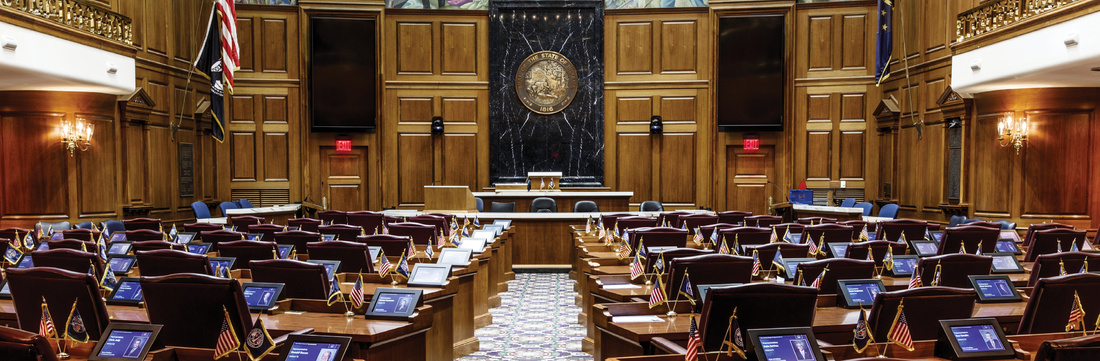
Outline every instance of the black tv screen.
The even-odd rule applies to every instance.
[[[717,123],[720,131],[781,131],[783,127],[785,80],[785,15],[752,15],[719,17],[717,107]]]
[[[372,18],[310,17],[310,55],[311,124],[313,132],[375,132],[377,112],[377,98],[376,21]]]

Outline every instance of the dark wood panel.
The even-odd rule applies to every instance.
[[[145,11],[144,16],[145,20],[146,48],[149,52],[164,56],[168,55],[168,30],[169,32],[168,9],[171,2],[151,0],[153,1],[145,1]]]
[[[77,191],[79,195],[78,207],[80,215],[101,214],[109,214],[114,213],[117,202],[115,186],[118,180],[118,174],[115,159],[115,141],[114,122],[112,118],[87,116],[79,118],[84,121],[95,125],[92,142],[95,146],[94,151],[83,152],[77,159]]]
[[[145,88],[146,91],[156,104],[156,105],[153,109],[156,111],[166,113],[169,111],[169,106],[171,102],[169,98],[169,88],[167,84],[150,80],[147,84]]]
[[[867,27],[866,25],[867,17],[862,14],[857,15],[846,15],[842,17],[842,34],[841,65],[842,69],[863,69],[867,68],[866,60],[867,58],[866,54],[869,49],[865,43]]]
[[[455,134],[449,133],[444,135],[443,140],[442,164],[443,170],[442,185],[464,185],[469,187],[472,191],[477,190],[477,139],[476,134]]]
[[[864,131],[842,131],[840,134],[839,162],[841,179],[862,180],[864,176],[865,140]]]
[[[402,97],[398,99],[398,120],[402,122],[413,121],[420,121],[418,122],[430,121],[433,113],[433,98],[406,98]]]
[[[697,21],[666,21],[661,23],[661,56],[660,60],[662,73],[679,73],[696,72],[698,51],[696,41],[697,37],[698,25]]]
[[[148,157],[149,164],[147,169],[149,170],[148,183],[150,199],[154,209],[162,210],[171,208],[178,194],[173,191],[178,181],[176,175],[178,171],[176,152],[177,144],[170,141],[170,132],[167,127],[159,126],[150,126],[147,133],[150,143],[150,151]]]
[[[369,179],[366,158],[368,147],[353,147],[348,154],[337,154],[334,147],[320,147],[320,163],[321,180],[325,182],[327,197],[330,209],[350,211],[367,209],[368,192],[366,190],[367,180]]]
[[[948,2],[956,2],[951,0],[928,0],[923,2],[924,6],[924,17],[925,25],[921,30],[924,36],[925,51],[928,52],[944,49],[948,38],[947,33],[948,23],[955,25],[954,15],[958,13],[948,13],[944,10]]]
[[[830,94],[810,94],[808,97],[806,112],[807,112],[807,122],[831,122],[831,107]]]
[[[616,115],[618,122],[639,122],[643,121],[648,122],[654,113],[652,109],[652,103],[653,99],[649,97],[621,97],[616,99],[617,106]]]
[[[666,203],[695,203],[695,178],[696,174],[695,163],[696,156],[695,151],[695,133],[664,133],[661,142],[660,201]]]
[[[833,70],[833,16],[811,16],[809,19],[809,38],[807,42],[809,61],[808,65],[810,71],[818,71]]]
[[[264,123],[287,123],[288,118],[287,101],[287,97],[280,95],[263,95],[264,114]]]
[[[831,152],[832,148],[832,141],[831,132],[824,132],[812,131],[807,134],[806,149],[806,179],[823,180],[831,179],[830,173],[832,156]]]
[[[1012,193],[1005,188],[1007,181],[1011,180],[1011,175],[1013,171],[1015,152],[1010,148],[1001,148],[997,140],[997,126],[1001,116],[997,115],[979,115],[975,127],[971,129],[975,134],[975,142],[972,155],[974,164],[979,166],[974,167],[975,182],[971,192],[975,211],[1007,214],[1010,210],[1009,198]]]
[[[145,134],[143,127],[138,123],[123,123],[123,141],[129,151],[124,152],[124,159],[126,171],[126,181],[127,203],[137,204],[144,203],[146,199],[146,180],[147,176],[146,161],[147,152]]]
[[[638,203],[652,199],[652,141],[649,134],[618,134],[617,141],[617,168],[618,180],[617,190],[634,192],[631,202]]]
[[[617,27],[617,42],[614,46],[616,50],[617,70],[618,74],[653,74],[653,22],[618,22]]]
[[[1089,129],[1091,112],[1055,113],[1036,112],[1027,115],[1031,128],[1035,131],[1030,132],[1026,150],[1021,155],[1027,157],[1024,169],[1025,187],[1023,194],[1024,200],[1024,214],[1087,215],[1090,198],[1088,190],[1089,178],[1089,169],[1091,165],[1089,148],[1083,145],[1089,144],[1090,134]]]
[[[866,108],[865,99],[866,97],[864,93],[853,93],[849,94],[841,94],[841,121],[867,121],[865,114]]]
[[[696,105],[697,97],[661,97],[661,114],[663,121],[697,121],[696,117],[697,111]]]
[[[239,181],[256,181],[256,156],[255,152],[256,132],[231,132],[229,139],[232,147],[231,160],[231,170],[232,180]]]
[[[229,109],[231,109],[230,123],[255,123],[254,102],[254,95],[233,95],[230,99]]]
[[[67,176],[69,153],[55,137],[46,136],[55,132],[65,118],[64,114],[54,113],[22,114],[10,114],[0,114],[0,160],[6,175],[3,185],[3,216],[34,216],[67,214],[69,210]]]
[[[197,158],[201,158],[202,169],[201,192],[203,200],[212,200],[218,197],[218,179],[217,142],[213,137],[205,134],[199,134],[197,143],[201,144],[201,154],[197,155]]]
[[[264,18],[262,22],[263,46],[262,58],[263,72],[268,73],[287,73],[287,60],[289,57],[287,50],[287,33],[288,27],[285,19]]]
[[[237,32],[239,48],[239,62],[240,72],[255,72],[254,60],[255,56],[254,50],[255,44],[253,40],[254,26],[254,19],[250,17],[237,17]]]
[[[287,133],[275,132],[264,132],[264,155],[263,153],[264,165],[265,181],[289,181],[289,138]]]
[[[358,184],[333,184],[329,186],[329,205],[330,209],[350,211],[357,210],[362,210],[366,208],[361,199],[363,194],[362,185]]]
[[[398,52],[397,57],[397,67],[398,73],[414,73],[429,74],[433,72],[432,65],[432,48],[433,42],[432,27],[432,23],[402,22],[397,23],[397,40],[396,38]]]
[[[477,98],[467,98],[441,97],[443,117],[445,122],[476,122],[478,118]]]
[[[726,210],[734,210],[749,211],[755,214],[767,214],[767,198],[770,193],[770,187],[760,182],[773,178],[775,170],[774,165],[775,152],[773,146],[761,146],[758,151],[748,152],[739,146],[726,146]]]
[[[193,51],[197,49],[197,44],[201,42],[201,39],[195,39],[195,33],[197,11],[196,6],[202,3],[186,1],[173,1],[171,5],[173,9],[171,16],[174,45],[174,56],[176,60],[191,64],[193,60]]]
[[[466,75],[477,73],[477,60],[479,49],[477,23],[453,23],[443,22],[441,32],[441,69],[443,74],[461,74]]]
[[[404,204],[422,204],[424,200],[423,186],[432,184],[433,176],[433,166],[432,137],[428,134],[398,134],[398,175],[399,203]]]

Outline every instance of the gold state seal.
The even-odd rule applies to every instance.
[[[577,73],[572,63],[562,54],[552,51],[541,51],[532,54],[523,61],[517,70],[515,83],[517,95],[523,104],[532,111],[541,114],[552,114],[567,108],[576,95],[578,84]]]

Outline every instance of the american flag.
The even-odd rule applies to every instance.
[[[350,296],[354,307],[358,308],[362,306],[364,302],[363,285],[362,275],[360,274],[355,284]]]
[[[812,257],[817,255],[819,251],[817,244],[811,239],[807,241],[808,247],[809,245],[808,252],[808,257]]]
[[[407,256],[408,258],[412,258],[416,257],[417,254],[415,246],[415,245],[410,237],[408,252],[407,251]],[[430,249],[430,242],[428,246]]]
[[[40,321],[39,334],[47,338],[56,337],[56,330],[53,322],[44,299],[43,298],[42,308],[42,312]]]
[[[440,232],[440,237],[437,238],[437,246],[442,247],[446,244],[446,237],[443,237],[442,230]],[[451,233],[453,237],[454,232],[453,229]],[[432,247],[427,247],[430,248]]]
[[[1066,327],[1066,331],[1068,332],[1076,328],[1079,322],[1083,325],[1083,321],[1085,317],[1085,314],[1082,308],[1081,302],[1079,297],[1076,291],[1075,292],[1074,301],[1070,311]]]
[[[759,259],[758,252],[757,250],[753,250],[753,258],[752,275],[758,275],[761,270],[761,264]]]
[[[725,239],[723,236],[722,242],[719,248],[718,249],[718,254],[729,254],[730,252]]]
[[[829,270],[827,268],[822,271],[812,283],[810,286],[816,288],[816,289],[820,289],[824,274]]]
[[[586,222],[585,228],[585,232],[586,234],[590,234],[592,231],[592,219],[590,216]]]
[[[380,261],[380,265],[378,271],[379,277],[386,277],[392,269],[392,266],[385,254],[384,251],[380,251],[380,256],[379,254]]]
[[[778,238],[774,228],[772,228],[772,232],[770,236],[769,243],[774,243],[776,242]]]
[[[635,279],[643,274],[644,268],[640,261],[639,256],[636,254],[633,261],[631,265],[631,280]]]
[[[861,231],[860,236],[860,240],[864,241],[868,241],[869,239],[869,234],[867,230],[867,227],[868,226],[864,225]]]
[[[656,285],[654,285],[648,305],[651,309],[664,303],[666,298],[664,292],[663,288],[663,283],[660,277],[657,278],[658,281]]]
[[[24,247],[18,235],[18,231],[15,231],[15,234],[13,238],[12,243],[13,247],[20,249]],[[29,232],[28,235],[29,237]]]
[[[1057,239],[1057,249],[1056,253],[1061,253],[1063,252],[1061,240],[1059,239]]]
[[[913,339],[910,333],[906,318],[902,311],[902,307],[899,303],[898,311],[898,315],[888,333],[888,340],[911,351],[914,349]]]
[[[617,253],[618,257],[620,260],[625,259],[630,256],[631,250],[629,244],[624,242],[619,248]]]
[[[701,345],[701,338],[699,334],[696,320],[692,314],[688,336],[689,337],[686,349],[685,361],[696,361],[698,356],[698,349]]]
[[[693,242],[697,245],[703,244],[702,243],[704,238],[703,237],[701,233],[699,228],[697,227],[695,230],[695,234],[693,238]]]
[[[921,269],[914,269],[908,288],[911,289],[918,288],[922,286]]]
[[[216,347],[214,351],[215,359],[217,359],[225,356],[239,347],[240,343],[238,338],[229,322],[229,316],[227,310],[225,313],[225,318],[222,323]]]

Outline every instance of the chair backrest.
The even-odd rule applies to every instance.
[[[982,254],[996,253],[996,243],[999,238],[1000,232],[999,228],[993,228],[967,225],[946,229],[940,239],[938,253],[939,254],[959,253],[965,244],[965,253],[975,253],[980,243]]]
[[[802,237],[803,243],[810,241],[821,242],[822,237],[824,237],[825,249],[827,253],[831,252],[827,246],[829,243],[849,243],[858,236],[857,231],[851,226],[837,224],[826,224],[807,226],[804,229]],[[837,257],[842,257],[842,255],[834,255]]]
[[[593,201],[584,200],[574,203],[573,213],[584,213],[599,212],[599,208],[597,203]]]
[[[812,283],[827,266],[829,270],[823,275],[819,293],[824,294],[833,294],[837,293],[837,281],[851,279],[868,279],[873,278],[874,274],[875,261],[859,260],[841,258],[831,258],[827,259],[800,263],[797,267],[801,272],[804,283],[808,285]]]
[[[873,204],[868,202],[862,202],[855,204],[854,207],[863,209],[863,216],[870,216],[872,212],[873,208]]]
[[[1075,244],[1078,250],[1083,249],[1084,243],[1087,238],[1086,231],[1063,228],[1054,228],[1034,232],[1032,236],[1032,244],[1028,247],[1023,262],[1034,262],[1040,255],[1053,253],[1057,253],[1060,248],[1062,252],[1070,251]]]
[[[899,207],[897,204],[888,204],[882,206],[879,211],[878,217],[889,218],[896,218]]]
[[[253,208],[253,204],[248,200],[243,198],[236,201],[239,206],[239,208]]]
[[[245,239],[246,233],[224,230],[217,230],[215,231],[204,231],[199,233],[199,238],[204,242],[212,244],[209,253],[217,250],[220,243],[230,242]]]
[[[238,216],[228,217],[230,224],[237,227],[236,230],[241,232],[250,233],[249,227],[253,225],[263,224],[266,221],[264,217],[262,217],[243,215],[245,216]]]
[[[490,207],[490,212],[498,213],[499,212],[504,213],[508,213],[515,212],[515,202],[491,202]]]
[[[614,214],[602,214],[598,216],[598,221],[596,222],[602,221],[605,228],[609,230],[615,230],[617,223],[618,218],[630,218],[639,217],[634,214],[630,213],[616,213]],[[624,230],[620,227],[620,231]]]
[[[478,212],[483,212],[484,210],[484,203],[483,199],[479,197],[475,197],[476,204],[476,208]]]
[[[90,252],[97,252],[97,247],[95,243],[89,241],[85,241],[77,239],[62,239],[60,240],[50,240],[46,242],[48,245],[48,249],[69,249]]]
[[[234,202],[221,202],[218,207],[221,213],[222,217],[227,217],[228,215],[226,211],[230,209],[237,209],[240,207]]]
[[[305,249],[309,249],[310,260],[335,260],[340,262],[337,272],[344,273],[352,272],[375,273],[372,260],[366,243],[342,241],[329,241],[327,242],[311,242],[306,245]]]
[[[744,222],[745,217],[751,216],[753,212],[739,211],[733,210],[735,211],[731,211],[719,212],[717,214],[719,223],[740,224]]]
[[[329,287],[329,280],[324,265],[295,260],[276,259],[254,260],[249,262],[253,282],[264,282],[285,283],[284,294],[286,298],[311,299],[327,299]]]
[[[1023,246],[1030,246],[1032,238],[1033,238],[1034,232],[1041,230],[1060,228],[1066,228],[1071,229],[1075,228],[1072,225],[1056,223],[1040,223],[1036,224],[1031,224],[1028,229],[1023,241]]]
[[[768,226],[772,229],[774,229],[777,236],[777,238],[781,239],[785,237],[786,233],[789,232],[793,235],[801,235],[804,231],[806,225],[798,223],[780,223]]]
[[[783,218],[779,216],[763,215],[745,216],[745,226],[754,227],[769,227],[773,225],[783,223]]]
[[[1063,267],[1067,273],[1074,274],[1079,272],[1086,261],[1097,261],[1100,257],[1096,253],[1082,252],[1064,252],[1060,253],[1046,254],[1038,256],[1032,265],[1028,283],[1028,287],[1035,287],[1042,278],[1056,277],[1060,275]]]
[[[887,335],[898,311],[899,304],[904,304],[902,310],[905,315],[911,336],[915,340],[928,340],[937,338],[940,327],[939,320],[956,319],[966,319],[972,317],[976,294],[974,290],[970,289],[943,287],[921,287],[919,288],[879,293],[876,297],[868,317],[868,327],[874,331],[875,340],[887,340]]]
[[[238,339],[245,340],[252,325],[252,319],[239,282],[234,279],[195,274],[176,274],[156,277],[141,277],[140,282],[150,324],[164,325],[158,337],[168,346],[209,348],[217,344],[222,323],[226,321],[226,311],[229,316],[229,321]]]
[[[718,235],[720,243],[723,237],[731,248],[735,242],[742,245],[765,244],[770,243],[770,236],[773,231],[769,228],[745,227],[739,227],[730,229],[720,229]]]
[[[971,288],[968,276],[973,275],[989,275],[992,267],[992,257],[969,254],[959,254],[955,253],[922,258],[918,262],[918,269],[921,273],[922,281],[929,286],[934,282],[937,264],[941,270],[938,285],[946,287]]]
[[[196,219],[201,219],[212,218],[209,209],[205,203],[200,201],[196,201],[191,204],[191,207],[194,213]]]
[[[367,211],[356,211],[352,212],[347,212],[347,223],[350,225],[362,227],[367,233],[371,233],[380,232],[384,221],[384,217],[382,213]]]
[[[35,332],[31,332],[9,327],[0,327],[0,358],[11,361],[58,361],[59,359],[48,339]]]
[[[1000,223],[1000,229],[1005,230],[1011,230],[1015,231],[1017,224],[1017,223],[1004,220],[998,220],[997,223]]]
[[[885,240],[893,242],[898,242],[903,232],[907,240],[924,239],[928,225],[927,221],[907,219],[898,219],[878,223],[877,231],[875,235],[875,239],[880,240]]]
[[[795,221],[799,224],[808,225],[817,225],[831,223],[837,223],[837,218],[815,217],[804,217],[800,218]]]
[[[335,239],[344,240],[352,240],[366,231],[358,226],[336,223],[338,224],[322,225],[318,226],[318,232],[322,234],[332,234],[337,235]]]
[[[85,241],[90,241],[95,242],[100,236],[101,232],[97,231],[93,231],[89,229],[74,229],[68,230],[61,231],[61,233],[65,239],[75,239]]]
[[[342,211],[334,210],[329,210],[325,211],[321,211],[317,212],[317,215],[324,224],[346,224],[348,220],[346,212]]]
[[[12,240],[17,238],[22,241],[26,235],[31,231],[30,229],[18,228],[9,228],[0,230],[0,238],[5,239]]]
[[[288,225],[292,227],[297,226],[298,230],[305,231],[314,232],[318,232],[318,228],[321,224],[321,220],[317,219],[307,218],[292,218],[287,221]]]
[[[669,267],[666,271],[664,282],[666,295],[676,295],[681,287],[683,282],[685,273],[689,275],[690,283],[693,288],[692,292],[697,303],[702,300],[698,298],[700,294],[696,286],[708,284],[751,283],[752,258],[732,255],[714,254],[677,258],[670,261]]]
[[[658,221],[658,226],[666,226],[674,228],[681,228],[681,222],[680,217],[694,214],[693,213],[684,211],[674,211],[672,212],[667,212],[659,213],[657,217]]]
[[[165,236],[162,232],[158,231],[145,229],[139,230],[129,230],[124,232],[126,235],[126,240],[133,242],[139,241],[160,240],[164,240]]]
[[[38,250],[31,252],[32,259],[35,267],[52,267],[82,273],[87,273],[91,265],[94,270],[97,281],[103,274],[103,264],[100,262],[96,253],[82,251],[71,249],[51,249],[47,250]]]
[[[409,222],[433,226],[432,234],[438,235],[441,231],[445,234],[450,234],[450,226],[448,221],[444,217],[436,215],[421,215],[409,218]]]
[[[376,246],[381,247],[382,251],[388,256],[398,257],[409,249],[409,236],[402,236],[391,234],[378,234],[380,235],[358,236],[355,241],[359,243],[364,243],[369,246]]]
[[[195,232],[214,231],[221,230],[224,228],[220,225],[208,223],[191,223],[189,224],[183,224],[183,232]],[[200,239],[202,237],[196,237]]]
[[[735,308],[741,335],[747,335],[747,329],[795,327],[812,327],[817,300],[817,292],[814,288],[773,283],[753,283],[724,288],[709,289],[700,316],[699,328],[703,348],[709,350],[717,350],[727,338],[726,331],[730,324],[730,320]],[[754,348],[750,338],[744,337],[746,351]]]
[[[846,198],[841,202],[840,207],[854,207],[857,201],[855,198]]]
[[[108,220],[103,222],[104,230],[112,234],[117,232],[121,232],[126,230],[124,225],[121,221],[113,220]]]
[[[964,224],[968,226],[977,226],[998,229],[1002,228],[1000,222],[988,221],[976,221],[974,222],[965,222]]]
[[[287,230],[287,226],[272,224],[256,224],[248,226],[248,233],[258,233],[262,234],[261,240],[266,241],[275,241],[274,237],[275,233],[280,232]]]
[[[1095,322],[1091,322],[1091,315],[1097,315],[1100,310],[1100,303],[1091,300],[1100,299],[1100,274],[1086,273],[1044,278],[1040,278],[1030,294],[1022,316],[1017,334],[1028,334],[1062,332],[1066,331],[1067,316],[1074,303],[1075,292],[1082,302],[1083,311],[1086,316],[1084,329],[1090,331],[1095,328]]]
[[[672,261],[676,259],[696,256],[713,254],[714,251],[688,248],[676,248],[657,253],[649,254],[645,261],[645,273],[655,273],[654,266],[663,259],[663,269],[667,271]]]
[[[158,276],[183,273],[213,274],[207,255],[190,253],[185,251],[168,249],[160,249],[158,250],[152,250],[134,251],[137,263],[142,276]]]
[[[949,221],[948,225],[949,229],[951,227],[955,227],[962,224],[966,219],[966,216],[960,215],[952,215]]]
[[[645,201],[640,204],[639,210],[642,212],[664,212],[663,206],[660,202],[656,201]]]
[[[791,244],[780,242],[761,245],[754,248],[756,250],[762,266],[765,270],[774,268],[771,263],[774,258],[776,253],[780,252],[784,258],[802,258],[807,257],[809,250],[809,244]],[[752,254],[752,249],[743,254],[751,258]]]
[[[904,255],[907,249],[907,245],[900,242],[892,242],[880,240],[873,241],[854,243],[847,247],[845,255],[841,255],[845,258],[854,259],[866,259],[868,251],[870,251],[877,266],[882,266],[884,258],[887,252],[891,250],[894,255]]]
[[[124,220],[122,221],[124,226],[127,231],[138,230],[151,230],[160,231],[162,228],[162,222],[160,219],[144,218],[134,218],[136,219]]]
[[[696,228],[705,225],[713,224],[718,222],[718,215],[698,214],[694,214],[692,215],[680,216],[680,220],[687,228],[689,236],[694,236]]]
[[[388,226],[389,233],[396,236],[406,236],[411,238],[415,244],[426,245],[434,244],[436,241],[437,234],[434,226],[412,222],[405,222],[401,223],[395,223]]]
[[[153,240],[151,241],[145,241],[133,242],[131,245],[133,251],[142,251],[157,250],[168,249],[186,251],[186,245],[157,240]]]
[[[851,221],[838,222],[838,224],[852,226],[855,233],[854,237],[858,238],[859,233],[866,227],[869,232],[875,232],[875,224],[871,223],[861,220],[849,220]]]
[[[19,328],[26,331],[37,332],[42,315],[41,302],[45,299],[55,326],[59,334],[63,334],[67,320],[67,315],[75,300],[90,339],[98,339],[110,321],[105,304],[101,295],[98,280],[85,271],[70,271],[56,268],[37,266],[29,269],[8,269],[7,279],[15,309]]]
[[[1100,335],[1093,335],[1076,337],[1057,340],[1047,340],[1042,342],[1035,353],[1033,360],[1038,361],[1058,361],[1081,360],[1095,360],[1100,359]]]
[[[675,247],[682,248],[686,246],[688,235],[687,230],[665,227],[654,227],[650,228],[642,228],[632,229],[629,231],[630,235],[631,249],[636,250],[640,240],[644,242],[645,247]]]
[[[554,199],[546,197],[539,197],[532,200],[530,211],[532,213],[550,213],[557,212],[557,207],[556,202]]]
[[[628,229],[647,228],[657,227],[657,218],[641,217],[617,217],[611,228],[612,230],[617,227],[620,231],[624,231]]]
[[[275,232],[273,238],[276,243],[281,244],[293,244],[297,254],[308,254],[307,249],[307,244],[311,242],[318,242],[322,241],[322,237],[320,233],[316,232],[304,231],[297,231]]]
[[[233,269],[248,269],[250,260],[265,260],[274,259],[277,254],[277,246],[275,242],[268,242],[244,240],[225,242],[219,244],[218,248],[219,256],[224,257],[236,257]]]

